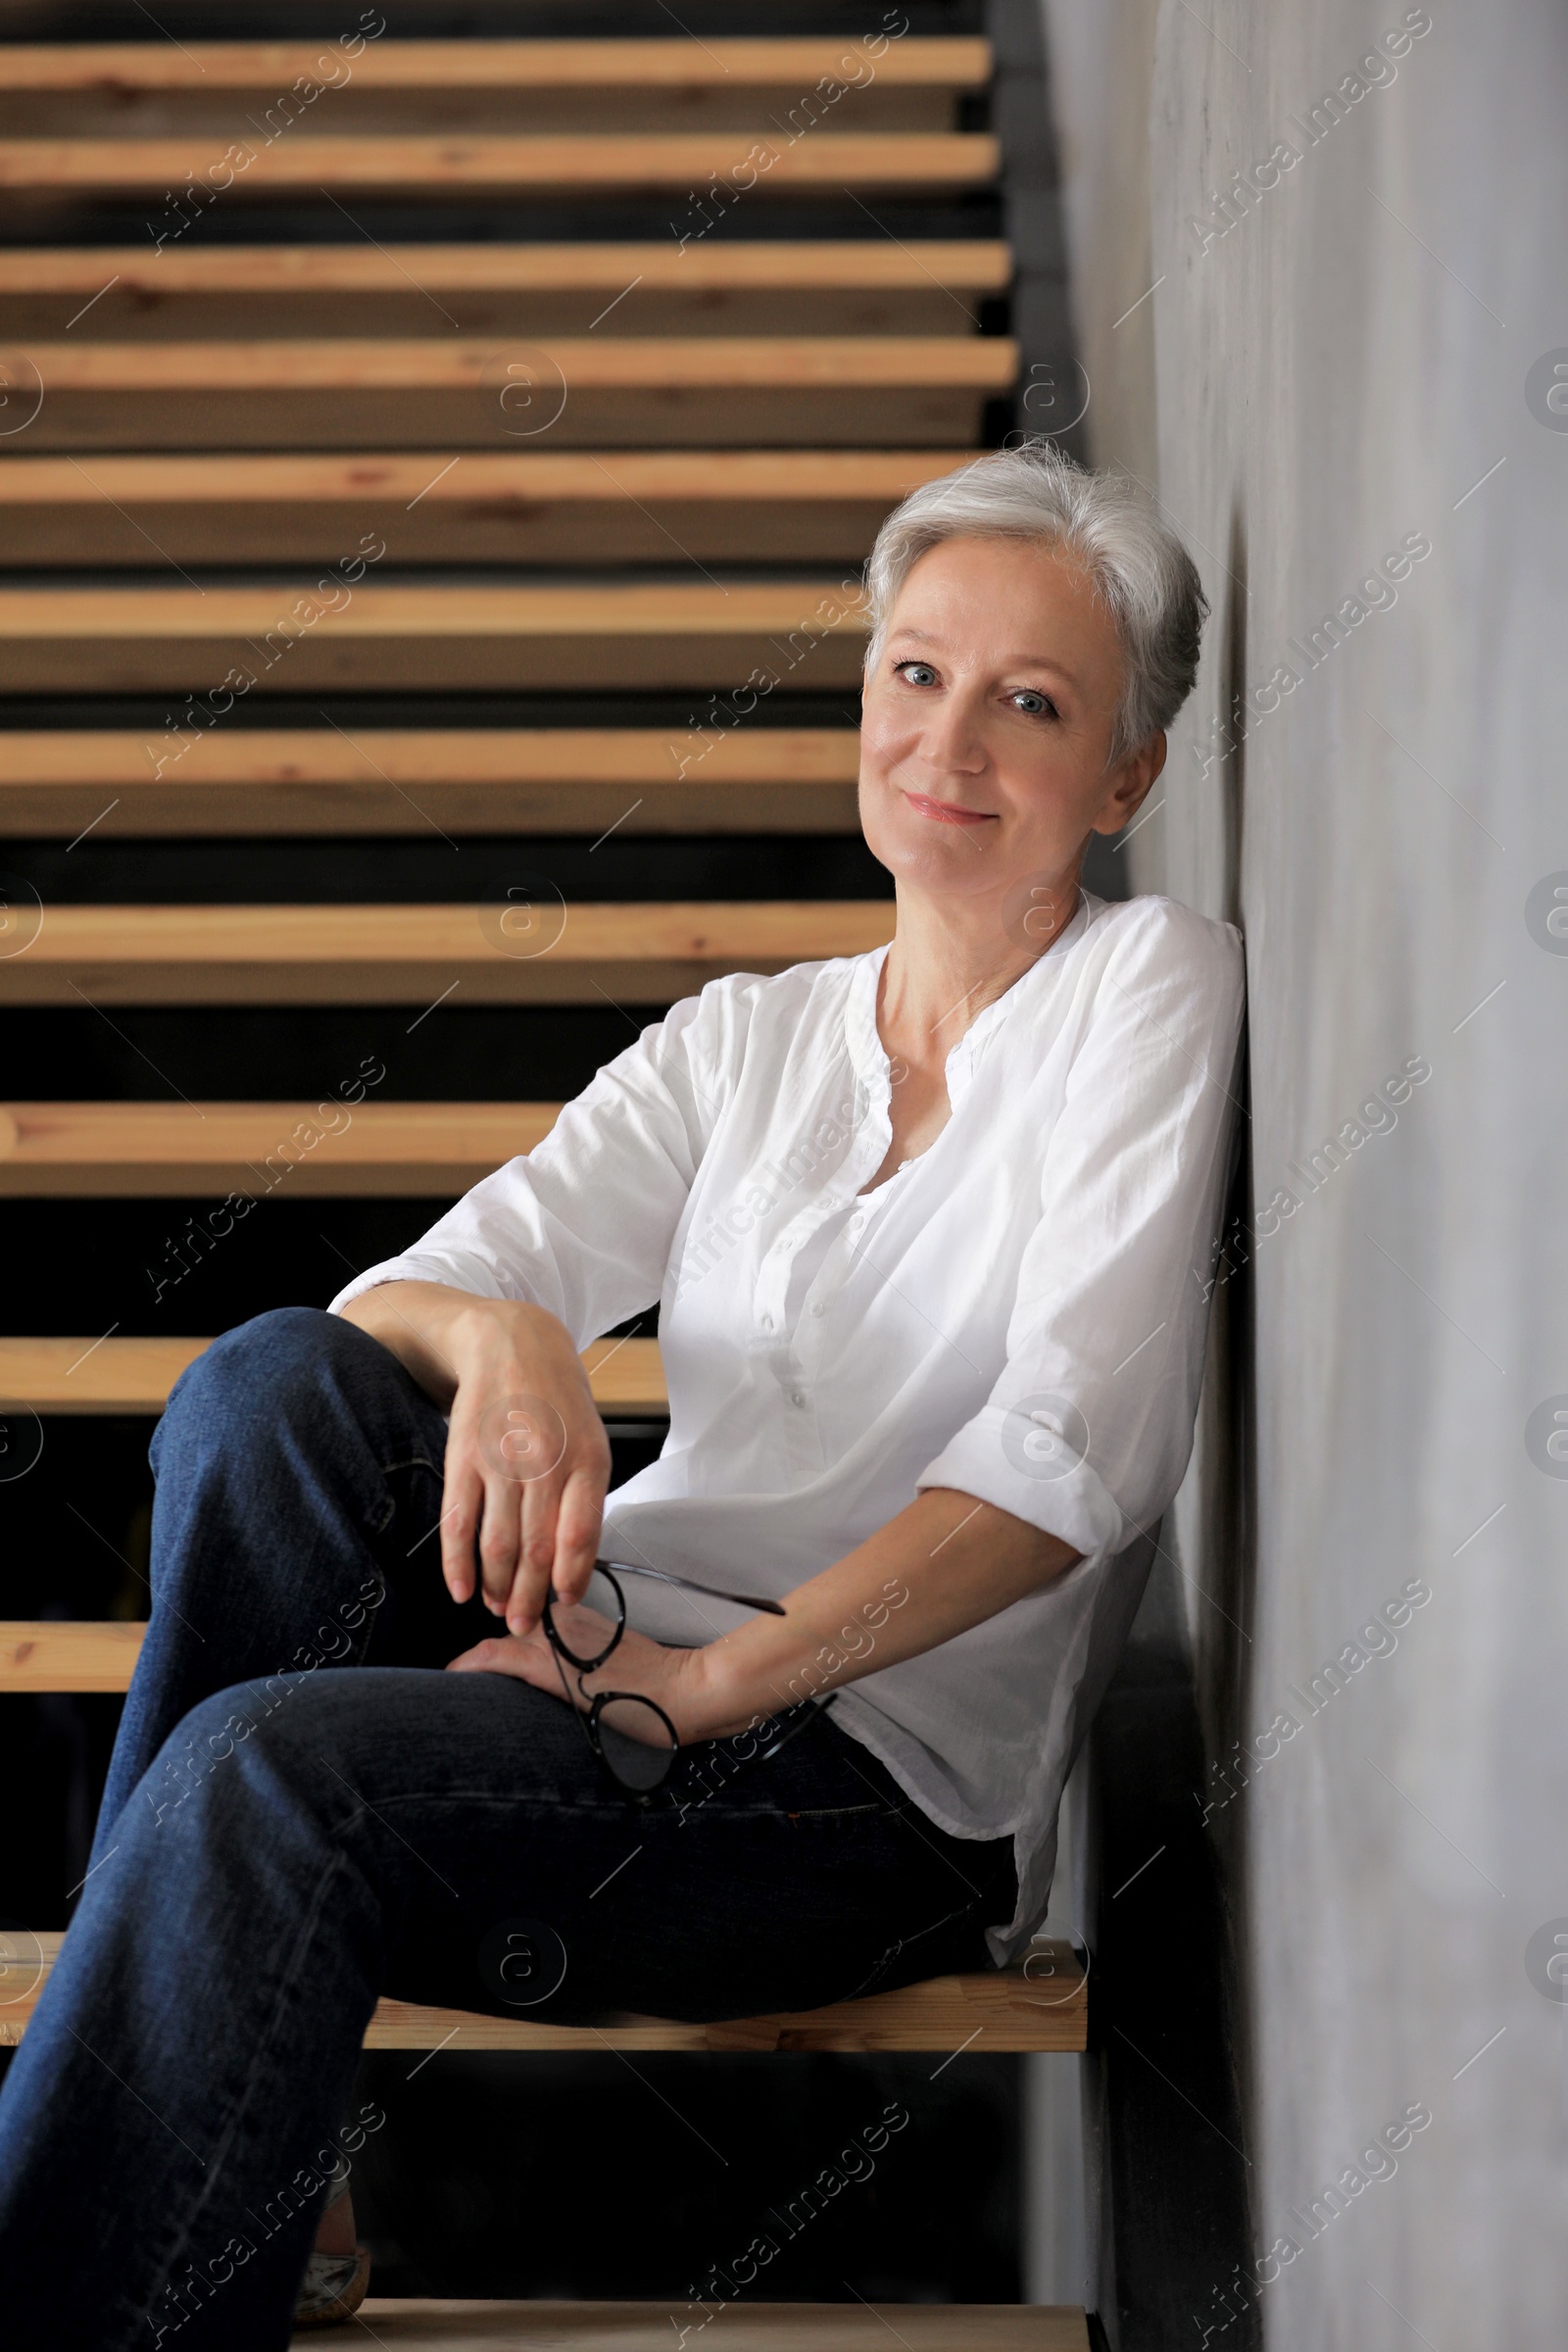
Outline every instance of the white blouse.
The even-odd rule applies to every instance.
[[[538,1147],[479,1183],[409,1251],[364,1272],[333,1300],[334,1312],[373,1284],[416,1278],[548,1307],[582,1346],[658,1301],[671,1425],[660,1458],[610,1494],[603,1552],[776,1599],[834,1563],[932,1485],[961,1491],[1057,1536],[1084,1556],[1057,1581],[923,1655],[868,1674],[837,1695],[834,1720],[880,1758],[928,1817],[958,1838],[1012,1837],[1020,1890],[1015,1916],[987,1930],[996,1959],[1014,1956],[1048,1909],[1059,1793],[1142,1594],[1157,1524],[1185,1472],[1201,1378],[1207,1287],[1226,1179],[1244,974],[1239,935],[1162,897],[1108,904],[1088,896],[1052,949],[964,1033],[946,1061],[952,1117],[931,1148],[867,1193],[890,1145],[890,1067],[874,1017],[885,952],[712,981],[606,1066]],[[628,1577],[629,1621],[667,1642],[702,1642],[746,1620],[744,1611]]]

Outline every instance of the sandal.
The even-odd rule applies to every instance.
[[[312,2251],[294,2313],[294,2328],[325,2327],[352,2319],[368,2293],[370,2272],[370,2250],[362,2243],[353,2255],[333,2256]]]
[[[329,2326],[346,2322],[356,2314],[368,2291],[370,2273],[370,2249],[362,2242],[351,2254],[328,2254],[312,2249],[295,2307],[293,2324],[296,2328]],[[348,2193],[346,2180],[340,2195]]]

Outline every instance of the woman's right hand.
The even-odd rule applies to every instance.
[[[571,1337],[557,1317],[538,1306],[484,1298],[435,1284],[410,1282],[381,1285],[348,1303],[343,1314],[388,1347],[450,1417],[440,1527],[442,1573],[455,1601],[468,1600],[477,1587],[486,1606],[519,1637],[535,1629],[550,1591],[580,1600],[596,1560],[611,1467],[610,1445]]]

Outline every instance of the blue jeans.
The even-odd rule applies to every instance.
[[[288,2343],[293,2303],[320,2209],[375,2119],[347,2112],[362,2036],[379,1996],[581,2025],[619,2009],[705,2021],[811,2006],[987,1961],[982,1933],[1013,1908],[1010,1840],[957,1841],[925,1818],[868,1752],[822,1717],[766,1761],[738,1740],[694,1744],[646,1809],[608,1782],[565,1703],[510,1678],[432,1671],[496,1627],[477,1602],[452,1603],[437,1564],[444,1419],[389,1351],[355,1326],[314,1310],[286,1308],[226,1334],[179,1381],[154,1441],[153,1611],[111,1766],[89,1878],[63,1952],[0,2096],[0,2316],[11,2352],[120,2352],[121,2347],[270,2352]]]

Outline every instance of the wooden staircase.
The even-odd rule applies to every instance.
[[[886,511],[994,435],[1019,368],[999,317],[1012,259],[996,235],[895,235],[879,208],[952,202],[995,184],[999,142],[966,118],[992,68],[975,38],[669,39],[346,40],[330,80],[318,41],[11,45],[0,77],[0,826],[15,872],[0,916],[0,1000],[14,1025],[85,1005],[112,1024],[158,1009],[274,1008],[280,1021],[360,1005],[446,1023],[460,1093],[467,1009],[517,1005],[520,1031],[581,1005],[658,1007],[720,973],[861,952],[890,935],[885,896],[590,896],[549,883],[552,838],[760,851],[855,835],[855,693],[865,637],[857,574]],[[1042,1946],[1025,1972],[943,1981],[808,2015],[695,2028],[637,2018],[573,2030],[382,2003],[367,2046],[728,2050],[1082,2050],[1088,1988],[1067,1951]],[[148,1065],[148,1100],[17,1100],[0,1107],[0,1194],[45,1208],[244,1196],[312,1104],[188,1093]],[[553,1101],[368,1101],[290,1171],[290,1198],[420,1202],[447,1199],[549,1131]],[[30,1330],[0,1341],[0,1417],[12,1425],[156,1413],[201,1348],[151,1305],[105,1334]],[[725,2308],[726,2333],[750,2352],[859,2352],[893,2332],[914,2352],[1087,2352],[1082,2313],[1015,2307],[766,2306]],[[347,893],[256,903],[243,860],[268,836],[351,863],[359,847],[498,852],[524,879],[408,903]],[[407,2347],[567,2343],[587,2352],[667,2343],[666,2306],[369,2303],[376,2337]],[[135,1623],[16,1616],[0,1624],[0,1692],[122,1692],[142,1639]],[[665,1408],[657,1340],[607,1337],[584,1359],[611,1431]],[[233,895],[127,897],[113,860],[147,844],[210,852]],[[475,205],[533,220],[527,236],[468,234]],[[422,237],[371,234],[386,203],[421,208]],[[106,240],[97,224],[140,205],[147,240]],[[278,206],[311,209],[310,237],[276,241]],[[22,2030],[37,1985],[0,2012],[0,2040]],[[471,695],[505,706],[504,723],[466,725]],[[634,207],[646,232],[580,233]],[[38,1984],[59,1938],[36,1936]],[[796,233],[813,204],[825,234]]]

